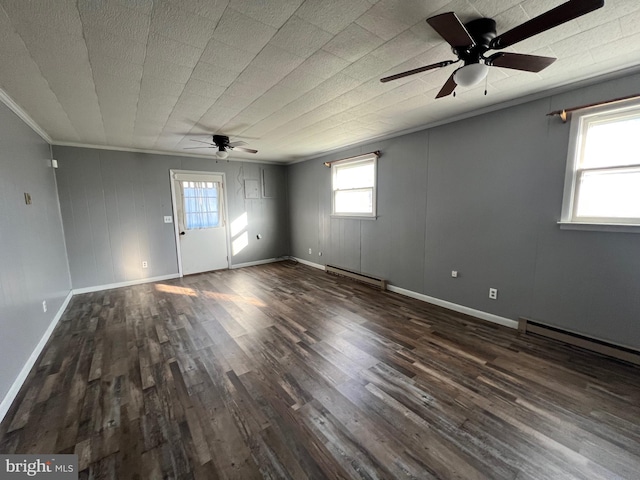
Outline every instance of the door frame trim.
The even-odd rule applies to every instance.
[[[175,238],[179,277],[184,277],[183,273],[181,253],[179,229],[177,214],[177,204],[174,174],[214,175],[218,175],[222,176],[222,184],[225,222],[224,226],[225,230],[227,255],[227,269],[231,269],[231,258],[230,243],[231,241],[229,227],[230,223],[229,219],[226,176],[225,172],[202,171],[174,169],[170,169],[169,172],[172,202],[174,233]]]

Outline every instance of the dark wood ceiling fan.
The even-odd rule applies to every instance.
[[[185,149],[213,148],[217,148],[216,156],[219,158],[227,158],[229,150],[236,150],[254,154],[259,152],[257,150],[244,147],[247,143],[243,141],[230,142],[229,136],[214,134],[212,137],[212,142],[207,142],[195,139],[190,140],[208,145],[207,147],[185,147]]]
[[[457,60],[447,60],[382,78],[380,82],[387,82],[434,69],[444,67],[461,61],[465,64],[453,72],[435,98],[439,98],[452,94],[457,86],[469,86],[477,84],[486,77],[489,66],[493,66],[532,72],[539,72],[553,63],[557,58],[505,52],[498,52],[488,56],[484,55],[490,50],[500,50],[600,8],[604,6],[604,0],[569,0],[569,1],[523,23],[500,35],[496,34],[496,22],[489,18],[479,18],[463,24],[453,11],[445,13],[427,19],[427,23],[446,41],[451,45],[453,53],[457,56]]]

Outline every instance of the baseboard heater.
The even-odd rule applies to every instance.
[[[604,355],[625,361],[636,365],[640,365],[640,351],[606,342],[563,330],[558,328],[549,326],[526,318],[519,318],[519,330],[524,333],[530,333],[558,340],[568,344],[586,349]]]
[[[346,277],[371,285],[379,287],[382,290],[386,290],[387,283],[386,280],[375,277],[362,274],[354,272],[335,266],[330,265],[326,265],[326,272],[332,274]]]

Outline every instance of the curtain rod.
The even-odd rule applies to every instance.
[[[370,152],[354,156],[341,159],[332,161],[324,162],[323,163],[325,166],[330,167],[332,163],[334,163],[345,160],[350,160],[362,157],[369,155],[375,155],[376,157],[380,157],[381,153],[378,149],[377,151]]]
[[[553,111],[548,113],[547,116],[553,116],[557,115],[560,116],[563,122],[566,122],[568,118],[568,114],[574,111],[594,107],[619,102],[626,100],[635,99],[640,98],[640,94],[635,94],[627,96],[613,99],[579,106]]]

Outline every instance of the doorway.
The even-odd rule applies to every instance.
[[[204,272],[229,268],[229,262],[226,196],[225,189],[225,173],[182,171],[170,170],[171,185],[179,270],[181,276]]]

